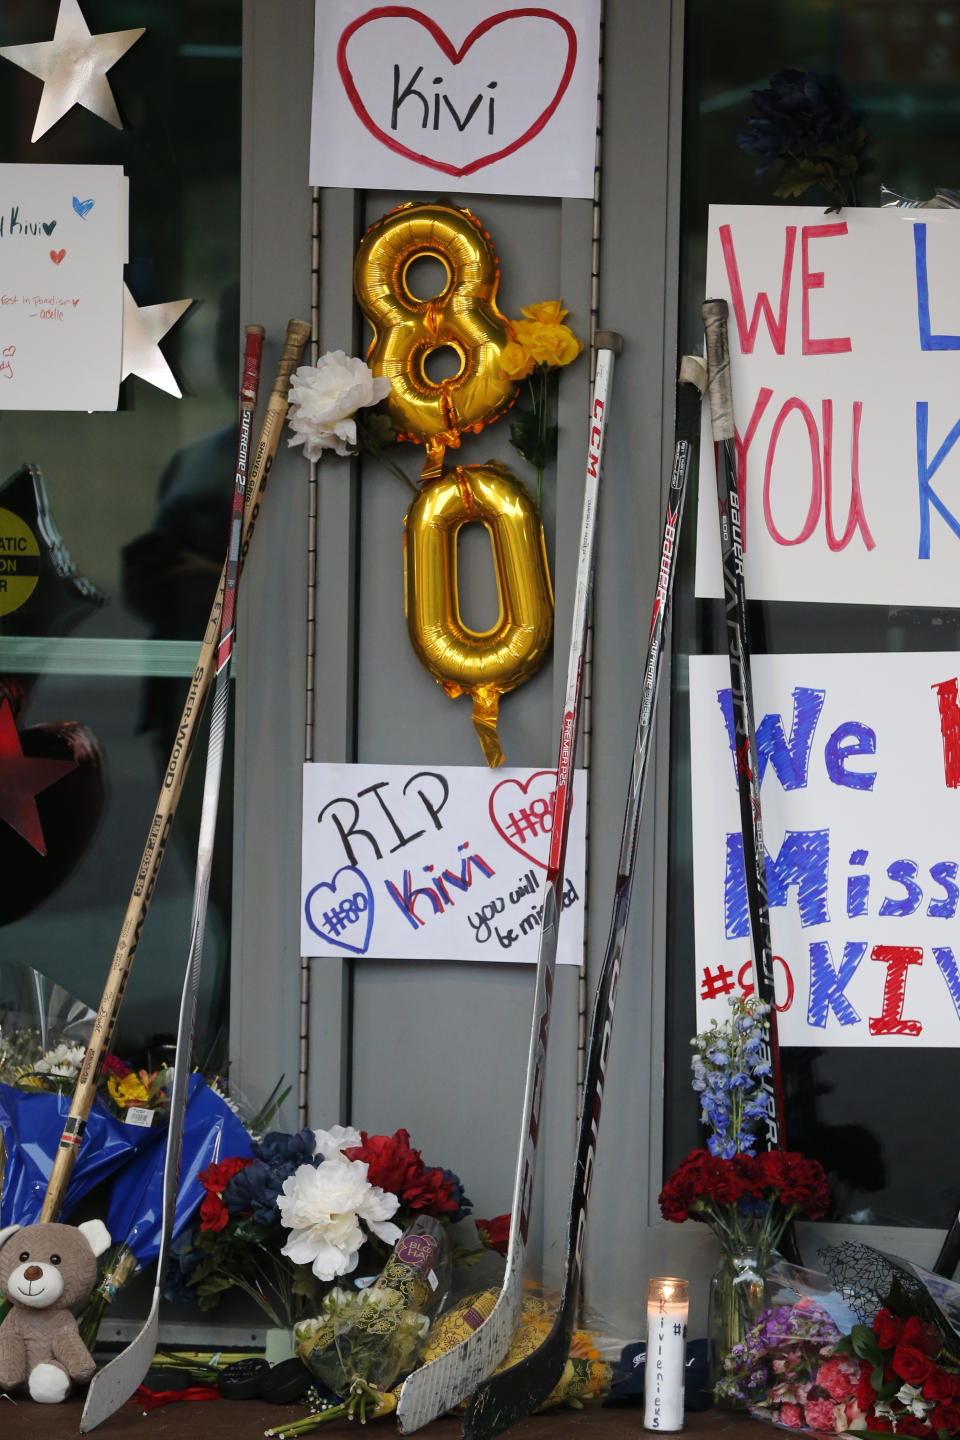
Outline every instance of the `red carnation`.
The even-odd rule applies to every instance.
[[[107,1052],[104,1056],[102,1064],[102,1073],[108,1076],[112,1075],[119,1078],[123,1078],[132,1073],[132,1067],[114,1054]]]
[[[881,1349],[892,1349],[898,1344],[903,1332],[903,1323],[886,1308],[881,1308],[875,1317],[873,1323],[873,1328],[877,1337],[878,1344]]]
[[[217,1163],[212,1164],[198,1174],[198,1178],[209,1194],[220,1196],[231,1178],[240,1171],[254,1163],[252,1157],[244,1157],[234,1156]],[[206,1228],[222,1228],[222,1226]]]
[[[229,1213],[218,1194],[208,1190],[201,1203],[199,1211],[201,1226],[201,1230],[218,1232],[224,1229],[229,1220]]]
[[[488,1220],[478,1219],[474,1221],[480,1240],[491,1249],[502,1255],[506,1254],[508,1246],[511,1215],[509,1212]]]
[[[442,1170],[438,1168],[423,1169],[421,1174],[407,1185],[401,1197],[402,1204],[411,1210],[423,1212],[435,1216],[446,1214],[455,1214],[459,1207],[453,1192],[453,1180],[445,1177]]]
[[[397,1196],[402,1204],[406,1203],[406,1193],[422,1174],[425,1168],[420,1151],[411,1148],[407,1131],[401,1127],[393,1136],[371,1135],[362,1130],[361,1145],[347,1148],[342,1152],[348,1159],[363,1161],[368,1165],[368,1179],[370,1183]]]

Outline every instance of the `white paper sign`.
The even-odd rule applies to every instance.
[[[957,655],[945,653],[756,656],[753,671],[763,822],[780,1039],[785,1046],[960,1047],[960,927],[957,922],[960,850],[960,714]],[[690,678],[697,1009],[697,1029],[728,1013],[726,996],[750,985],[751,962],[726,657],[690,657]]]
[[[960,211],[848,209],[835,216],[799,207],[720,206],[710,209],[706,291],[727,301],[740,489],[745,492],[745,582],[748,595],[758,599],[955,607],[960,541],[960,291],[956,259],[960,243]],[[708,406],[704,409],[695,589],[699,595],[722,595],[714,458]]]
[[[556,0],[549,5],[508,7],[483,0],[423,0],[415,6],[372,5],[361,0],[317,0],[315,16],[315,65],[309,182],[314,185],[418,190],[593,197],[598,70],[600,0]]]
[[[122,355],[122,274],[127,255],[127,183],[121,168],[113,166],[0,164],[0,410],[111,410],[117,407]]]
[[[555,771],[511,768],[312,764],[304,765],[301,918],[302,953],[307,956],[349,955],[411,960],[536,961],[553,815]],[[557,962],[582,963],[586,777],[580,770],[575,775]]]

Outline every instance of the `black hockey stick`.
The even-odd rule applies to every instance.
[[[596,989],[578,1131],[575,1169],[568,1220],[565,1265],[560,1302],[551,1329],[537,1348],[514,1365],[487,1378],[469,1401],[463,1428],[464,1440],[488,1440],[537,1410],[558,1383],[567,1360],[578,1305],[584,1238],[611,1034],[632,892],[634,867],[657,699],[663,646],[692,445],[699,431],[701,397],[706,377],[701,359],[685,356],[677,388],[676,443],[662,539],[658,577],[644,667],[631,777],[625,810],[609,934]]]
[[[263,330],[260,326],[247,326],[241,393],[241,413],[220,635],[217,650],[209,738],[199,832],[198,853],[187,967],[183,984],[169,1111],[162,1196],[161,1232],[152,1304],[147,1320],[131,1344],[98,1373],[91,1382],[79,1427],[88,1432],[122,1406],[139,1386],[151,1364],[156,1349],[160,1303],[174,1221],[208,899],[229,702],[229,684],[252,421],[257,399]]]
[[[772,1071],[762,1084],[767,1104],[762,1142],[767,1150],[785,1149],[782,1084],[760,798],[760,784],[753,708],[749,637],[745,592],[730,360],[727,327],[728,305],[724,299],[706,300],[701,308],[705,326],[709,394],[713,436],[717,451],[717,485],[725,609],[732,696],[738,792],[756,997],[768,1008],[762,1023],[763,1051]],[[795,1248],[791,1230],[784,1233],[785,1244]]]
[[[565,864],[583,685],[583,672],[590,590],[592,583],[596,515],[609,394],[615,356],[623,344],[620,336],[607,331],[596,333],[597,363],[589,422],[588,452],[565,698],[558,758],[553,822],[540,935],[531,1036],[504,1282],[492,1311],[480,1325],[457,1346],[412,1373],[404,1383],[396,1410],[401,1430],[408,1434],[463,1401],[499,1364],[510,1345],[520,1314],[546,1068],[546,1061]]]
[[[933,1267],[933,1273],[946,1278],[952,1278],[960,1261],[960,1210],[952,1221]]]

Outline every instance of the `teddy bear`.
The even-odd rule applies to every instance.
[[[72,1381],[85,1382],[93,1376],[96,1364],[80,1336],[72,1308],[87,1298],[97,1281],[97,1257],[109,1247],[111,1237],[101,1220],[89,1220],[77,1226],[43,1222],[22,1226],[14,1224],[0,1229],[0,1293],[12,1306],[0,1326],[0,1389],[7,1390],[26,1382],[32,1400],[45,1403],[60,1403],[70,1391]]]

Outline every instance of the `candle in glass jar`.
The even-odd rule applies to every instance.
[[[686,1331],[689,1305],[689,1286],[687,1281],[673,1277],[657,1277],[649,1281],[647,1313],[647,1339],[644,1390],[645,1397],[644,1427],[653,1430],[677,1431],[683,1428]]]

